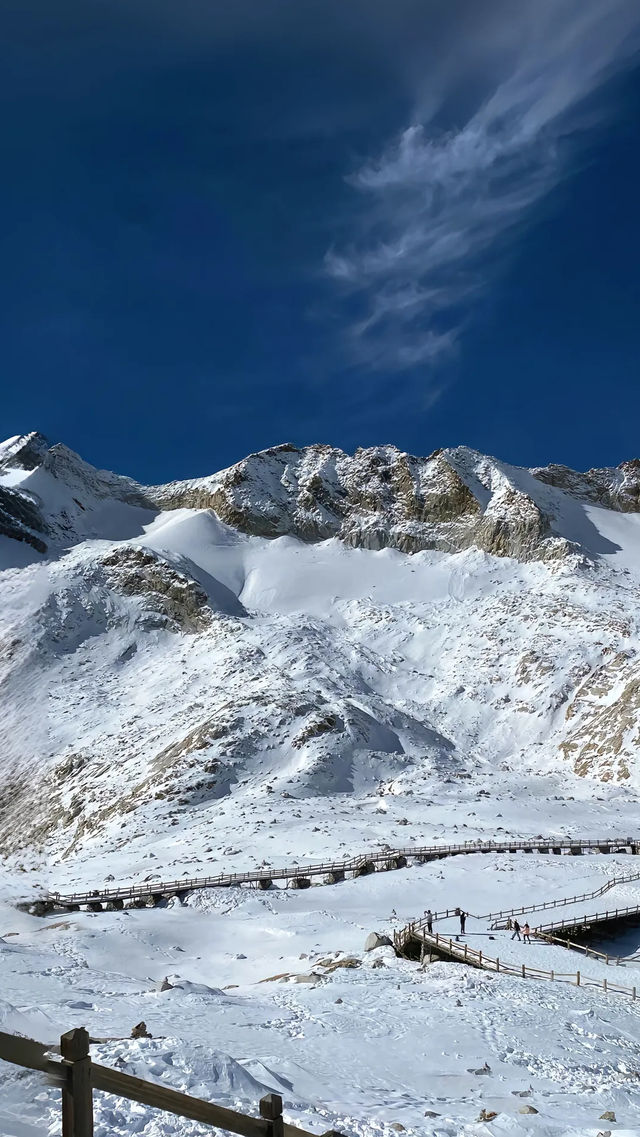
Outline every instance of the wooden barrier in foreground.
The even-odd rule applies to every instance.
[[[50,1082],[60,1087],[62,1092],[62,1137],[93,1137],[93,1092],[97,1091],[119,1096],[182,1117],[246,1137],[316,1137],[307,1131],[283,1122],[281,1097],[276,1094],[267,1094],[259,1102],[259,1118],[229,1109],[93,1062],[90,1056],[88,1032],[83,1028],[77,1028],[61,1035],[59,1056],[52,1052],[52,1048],[27,1038],[0,1032],[0,1060],[44,1073]],[[336,1131],[330,1130],[321,1137],[344,1137]]]

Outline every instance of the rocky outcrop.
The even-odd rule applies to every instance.
[[[33,432],[0,445],[0,533],[28,542],[41,553],[49,546],[93,537],[112,536],[109,525],[102,533],[102,512],[105,504],[114,502],[145,509],[153,508],[142,487],[129,478],[96,469],[63,444],[52,445],[39,433]]]
[[[28,495],[7,487],[0,486],[0,535],[8,537],[29,544],[39,553],[46,553],[47,545],[43,538],[45,530],[44,522],[37,505]]]
[[[392,946],[392,942],[388,936],[375,932],[371,932],[366,938],[363,951],[368,952],[384,946]]]
[[[512,556],[520,560],[549,559],[562,556],[572,550],[570,543],[561,538],[553,539],[550,529],[550,520],[532,499],[512,486],[507,485],[494,494],[475,530],[475,544],[486,551],[498,556]]]
[[[125,595],[143,598],[147,609],[157,617],[162,625],[176,631],[191,633],[201,631],[210,624],[211,616],[207,595],[195,580],[180,573],[166,561],[151,551],[133,546],[120,546],[102,558],[101,564],[107,569],[107,578],[112,586]]]
[[[559,489],[581,500],[588,501],[619,512],[640,512],[640,459],[636,458],[621,463],[615,468],[595,468],[581,474],[563,465],[553,464],[546,467],[533,469],[532,474],[539,481]]]
[[[409,553],[430,549],[452,552],[475,546],[499,556],[513,556],[522,559],[553,559],[573,550],[573,545],[552,533],[551,517],[513,481],[516,471],[465,448],[435,451],[428,459],[409,455],[389,446],[357,450],[353,456],[324,445],[300,449],[287,444],[265,450],[212,477],[146,489],[145,493],[160,509],[212,508],[224,522],[248,534],[270,538],[288,535],[310,542],[336,537],[350,545],[374,550],[390,547]]]
[[[25,435],[17,436],[0,445],[0,471],[5,471],[15,469],[30,471],[40,466],[50,448],[50,444],[46,438],[38,432],[32,432]]]
[[[597,778],[603,781],[627,781],[635,764],[640,743],[640,669],[636,655],[625,652],[607,652],[604,662],[592,671],[577,688],[567,708],[565,716],[568,728],[560,749],[571,762],[577,774]]]

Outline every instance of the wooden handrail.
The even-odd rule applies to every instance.
[[[51,1061],[50,1054],[51,1048],[28,1038],[3,1032],[0,1032],[0,1060],[13,1063],[26,1068],[48,1073],[50,1072]]]
[[[589,892],[571,897],[560,898],[554,901],[549,901],[485,914],[480,918],[494,921],[492,930],[498,929],[503,920],[506,920],[512,916],[543,910],[550,908],[566,906],[599,897],[618,885],[631,882],[640,879],[640,873],[633,873],[611,879],[599,888]]]
[[[617,919],[632,915],[640,915],[640,905],[634,905],[612,911],[593,913],[572,919],[574,920],[557,921],[540,926],[536,931],[547,932],[559,928],[570,928],[585,927],[597,923],[602,923],[612,919]]]

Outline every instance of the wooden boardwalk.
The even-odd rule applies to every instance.
[[[327,885],[344,880],[347,876],[356,877],[374,872],[403,868],[410,862],[423,863],[452,856],[499,853],[518,854],[581,855],[587,853],[640,853],[640,836],[587,839],[572,837],[499,841],[481,841],[452,844],[413,846],[397,850],[387,849],[364,853],[345,860],[278,868],[266,867],[234,873],[166,881],[149,881],[142,884],[128,884],[67,894],[51,892],[31,905],[29,910],[38,915],[46,915],[54,911],[72,911],[84,906],[93,911],[118,910],[127,905],[154,906],[171,897],[183,897],[198,889],[249,884],[266,890],[276,881],[284,881],[290,888],[306,888],[320,876]]]
[[[620,885],[640,880],[640,871],[611,878],[598,888],[582,894],[523,906],[486,914],[479,918],[492,921],[491,930],[505,929],[512,917],[562,907],[570,906],[598,898]]]
[[[637,987],[623,985],[582,975],[580,971],[564,972],[536,968],[524,963],[518,965],[502,961],[451,937],[436,932],[428,933],[425,928],[418,931],[414,929],[407,935],[407,928],[394,935],[394,945],[398,954],[421,961],[436,958],[453,961],[484,970],[525,979],[536,979],[569,983],[573,985],[598,989],[604,992],[627,995],[634,1000],[638,997]],[[604,954],[590,951],[591,955],[605,959]]]
[[[467,920],[491,921],[490,931],[510,930],[512,918],[530,913],[573,907],[575,911],[566,913],[561,919],[543,922],[532,928],[531,935],[536,939],[584,953],[585,957],[616,965],[628,962],[625,958],[596,950],[581,941],[592,933],[618,930],[621,924],[640,921],[640,904],[636,904],[576,914],[575,908],[584,901],[603,896],[617,886],[640,880],[640,871],[612,878],[594,891],[577,896],[565,897],[509,910],[478,915],[467,912]],[[427,958],[431,961],[435,958],[451,960],[484,970],[526,978],[534,978],[573,983],[577,985],[598,987],[603,990],[637,997],[636,986],[625,986],[601,979],[581,975],[580,971],[566,973],[553,970],[545,970],[492,957],[453,936],[429,930],[427,918],[422,916],[394,933],[394,946],[398,955],[423,962]],[[432,922],[459,914],[459,909],[431,915]],[[577,941],[570,938],[573,933]]]

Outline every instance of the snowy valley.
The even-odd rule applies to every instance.
[[[211,476],[152,487],[92,467],[70,450],[31,433],[0,446],[0,804],[2,993],[0,1027],[50,1043],[73,1025],[88,1026],[100,1061],[248,1111],[268,1089],[283,1094],[286,1118],[315,1132],[439,1134],[537,1133],[550,1136],[640,1132],[639,1002],[599,991],[495,975],[440,961],[421,968],[385,947],[363,953],[368,932],[391,933],[424,911],[461,906],[474,914],[587,892],[635,868],[631,856],[464,856],[299,891],[284,887],[199,890],[158,908],[34,917],[28,904],[50,891],[99,888],[107,881],[149,883],[264,866],[287,867],[379,849],[515,837],[639,838],[640,462],[580,474],[558,465],[528,471],[460,447],[419,459],[386,446],[345,454],[329,447],[276,446]],[[15,1137],[57,1132],[56,1091],[2,1065],[0,1132]],[[95,1133],[190,1136],[206,1131],[194,1124],[98,1095]],[[636,984],[640,936],[626,931],[612,983]],[[501,935],[473,919],[466,930],[475,947]],[[640,904],[640,880],[620,886],[625,904]],[[132,1026],[144,1018],[154,1039],[129,1041]],[[551,948],[546,958],[567,956],[566,973],[581,965],[567,948]],[[502,952],[526,950],[505,937]],[[544,961],[545,944],[530,947]]]

